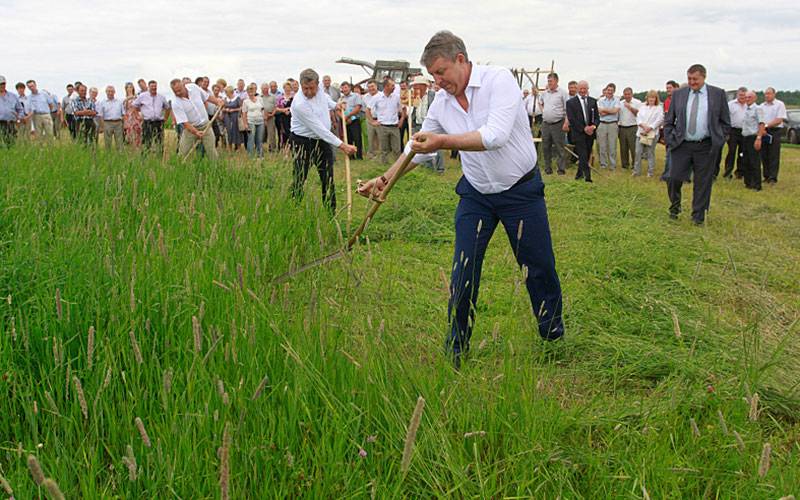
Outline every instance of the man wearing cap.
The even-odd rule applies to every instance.
[[[526,283],[539,333],[544,340],[555,340],[563,337],[562,298],[559,279],[556,270],[544,196],[544,186],[536,164],[537,156],[518,84],[508,69],[494,66],[481,66],[470,62],[463,41],[449,31],[441,31],[434,35],[425,48],[420,61],[441,87],[420,131],[406,147],[406,153],[414,152],[423,157],[440,149],[460,150],[463,175],[455,189],[460,198],[455,217],[455,249],[451,270],[449,313],[450,326],[445,345],[456,369],[460,368],[463,357],[468,352],[474,323],[483,261],[488,244],[498,224],[502,223]],[[404,159],[405,154],[381,176],[367,182],[358,189],[361,194],[380,196],[390,179],[397,175]],[[414,163],[422,159],[415,155]]]
[[[106,95],[106,99],[97,103],[96,110],[104,136],[104,142],[107,150],[111,150],[113,140],[117,149],[122,149],[123,145],[123,127],[124,107],[123,102],[115,97],[115,88],[110,85],[105,88]]]
[[[412,114],[409,118],[412,128],[412,135],[421,131],[424,121],[428,114],[428,112],[435,99],[436,94],[433,90],[429,90],[429,82],[423,75],[417,75],[412,81],[412,88],[414,92],[413,109]],[[419,162],[438,173],[444,173],[444,155],[441,150],[437,150],[434,158],[424,160]]]
[[[53,138],[53,121],[51,115],[53,108],[52,98],[45,91],[39,91],[35,80],[27,80],[27,86],[31,93],[28,99],[30,109],[33,114],[33,127],[36,134],[39,138],[49,139]]]
[[[5,76],[0,76],[0,146],[10,147],[14,144],[16,136],[16,124],[20,117],[24,115],[24,109],[17,96],[6,90],[7,82]]]
[[[181,158],[185,158],[194,148],[198,142],[202,143],[206,154],[211,161],[215,161],[219,158],[215,145],[215,136],[212,128],[207,126],[209,122],[206,109],[206,103],[210,102],[219,106],[224,106],[224,100],[202,90],[198,85],[191,83],[184,83],[176,78],[171,81],[170,85],[176,97],[172,107],[172,111],[176,123],[183,125],[183,131],[179,140],[178,151]]]
[[[363,108],[363,101],[360,95],[353,93],[349,82],[346,81],[341,83],[340,87],[341,93],[341,99],[344,104],[344,114],[346,122],[346,126],[348,143],[355,146],[357,150],[355,157],[358,160],[363,160],[363,150],[360,114]]]

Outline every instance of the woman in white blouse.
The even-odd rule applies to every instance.
[[[664,113],[659,101],[658,93],[654,90],[650,90],[646,96],[645,103],[639,110],[637,117],[637,136],[636,151],[633,175],[638,177],[641,173],[642,156],[646,156],[648,163],[648,178],[653,176],[655,161],[655,150],[659,129],[663,123]]]
[[[247,151],[250,156],[257,154],[259,159],[263,158],[263,142],[265,130],[265,112],[262,99],[256,96],[257,86],[254,82],[247,86],[247,96],[242,105],[242,111],[246,118],[249,131],[247,142]]]

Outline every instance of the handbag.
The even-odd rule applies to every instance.
[[[241,132],[245,132],[249,131],[249,126],[248,126],[246,114],[242,111],[239,115],[238,122],[238,130]]]
[[[645,135],[640,136],[640,141],[643,146],[651,146],[654,144],[656,136],[655,130],[652,130]]]

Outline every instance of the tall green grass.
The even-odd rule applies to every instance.
[[[312,171],[302,203],[288,198],[291,166],[280,156],[259,164],[236,157],[219,164],[170,162],[61,145],[47,149],[28,147],[0,151],[0,471],[18,499],[46,496],[28,472],[27,455],[34,455],[68,498],[241,498],[302,497],[775,498],[800,492],[800,416],[798,316],[800,309],[800,208],[797,204],[800,154],[787,150],[780,185],[757,194],[722,180],[715,186],[713,206],[706,228],[667,221],[665,187],[657,181],[600,172],[593,186],[563,178],[548,178],[547,196],[557,260],[565,295],[566,342],[546,349],[539,341],[520,273],[502,234],[491,245],[486,259],[472,358],[456,373],[441,354],[446,327],[447,275],[451,263],[455,167],[442,177],[422,170],[405,177],[367,230],[368,238],[347,258],[274,286],[273,278],[342,244],[343,214],[333,221],[319,202],[318,183]],[[401,467],[408,426],[419,396],[425,399],[407,473]],[[353,162],[357,178],[382,171],[374,162]],[[761,461],[765,443],[770,443],[769,468]],[[366,203],[358,199],[353,214],[364,214]],[[337,163],[340,206],[345,198]]]

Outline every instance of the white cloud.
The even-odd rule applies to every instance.
[[[169,4],[108,0],[102,3],[49,0],[2,0],[3,30],[8,45],[0,62],[0,72],[11,81],[37,79],[42,87],[60,91],[68,81],[81,80],[97,86],[111,83],[118,86],[141,77],[158,79],[163,89],[172,77],[204,75],[252,81],[282,80],[310,66],[339,80],[364,77],[361,68],[333,63],[342,55],[366,60],[399,58],[416,63],[427,39],[438,29],[450,29],[464,38],[472,60],[529,69],[548,66],[552,58],[562,79],[587,79],[595,92],[608,81],[640,90],[662,86],[667,79],[682,79],[687,66],[698,61],[708,66],[710,83],[730,88],[746,85],[757,89],[770,85],[783,89],[799,88],[800,71],[794,63],[800,44],[800,11],[791,0],[775,0],[766,4],[725,0],[621,1],[582,1],[565,4],[540,0],[404,2],[379,0],[356,2],[312,1],[278,2],[182,0]]]

